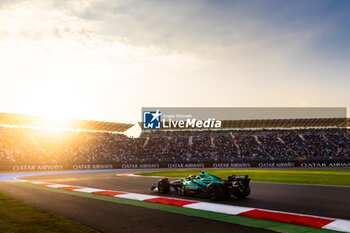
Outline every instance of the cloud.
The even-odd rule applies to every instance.
[[[164,78],[170,73],[173,77],[177,74],[194,69],[199,65],[197,58],[176,52],[166,53],[156,46],[137,46],[120,37],[116,38],[96,32],[91,22],[56,8],[51,4],[41,5],[34,1],[24,1],[2,7],[0,11],[0,20],[1,24],[0,35],[0,67],[1,71],[0,104],[1,111],[41,114],[48,110],[46,106],[51,101],[58,109],[52,113],[64,112],[70,117],[103,119],[110,115],[105,113],[111,111],[110,101],[117,100],[127,100],[134,103],[141,98],[146,87],[156,86],[163,83]],[[118,109],[124,106],[123,101],[116,101],[114,107]],[[72,110],[80,109],[74,106],[84,106],[80,113]],[[50,83],[59,83],[58,87]],[[99,115],[95,116],[97,108]]]
[[[349,55],[346,48],[341,50],[348,38],[348,31],[344,29],[347,8],[340,4],[335,6],[329,1],[274,1],[157,1],[153,0],[147,1],[126,0],[46,1],[34,0],[30,1],[0,2],[0,55],[1,83],[0,106],[12,106],[16,102],[17,112],[21,110],[21,101],[8,101],[17,97],[13,92],[17,87],[28,96],[27,101],[33,101],[30,96],[42,87],[54,89],[54,85],[47,85],[53,81],[73,86],[66,93],[76,99],[75,89],[83,98],[73,102],[77,105],[85,101],[95,105],[90,107],[99,111],[84,112],[98,118],[112,117],[118,109],[127,108],[132,112],[131,108],[156,105],[162,106],[277,106],[343,104],[348,96],[343,89],[349,82]],[[331,82],[332,75],[337,77],[344,85]],[[330,88],[334,94],[327,99],[324,95]],[[337,58],[337,51],[342,53],[341,59]],[[46,91],[47,95],[58,92]],[[112,111],[109,103],[115,105]]]
[[[232,68],[242,70],[254,70],[260,72],[274,73],[276,69],[290,67],[296,63],[305,52],[315,53],[309,50],[313,43],[323,34],[326,29],[319,25],[320,16],[326,4],[313,2],[304,8],[300,2],[287,4],[268,1],[261,3],[261,1],[221,1],[220,3],[209,1],[124,1],[102,0],[104,1],[86,1],[82,4],[74,4],[69,1],[65,3],[59,3],[56,7],[67,14],[78,18],[89,24],[93,31],[97,34],[113,40],[123,41],[132,46],[144,48],[156,48],[159,53],[165,56],[170,56],[176,53],[197,59],[200,68],[217,66],[226,73],[232,72]]]
[[[66,70],[70,67],[73,71],[80,68],[89,70],[95,67],[100,68],[107,65],[106,70],[116,70],[117,67],[123,69],[128,66],[135,65],[155,65],[161,63],[166,66],[185,67],[195,63],[195,58],[183,56],[175,52],[164,54],[161,49],[155,46],[137,46],[128,42],[127,39],[120,37],[114,37],[98,33],[92,23],[84,19],[60,10],[49,4],[41,5],[34,1],[29,2],[25,1],[10,6],[2,10],[0,18],[2,23],[0,34],[0,45],[3,52],[1,56],[5,62],[2,65],[4,69],[8,68],[12,69],[11,63],[26,69],[31,69],[31,72],[45,72],[62,70]],[[85,4],[73,1],[65,4],[81,5]],[[47,64],[43,68],[42,63]],[[29,76],[33,78],[33,74]]]

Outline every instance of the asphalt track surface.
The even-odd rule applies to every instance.
[[[238,199],[219,201],[217,203],[267,209],[272,210],[282,211],[320,216],[346,219],[350,219],[350,214],[349,210],[350,204],[350,187],[327,186],[269,183],[251,182],[251,188],[252,192],[248,199]],[[115,190],[137,193],[156,195],[161,195],[150,190],[151,185],[159,180],[159,178],[143,177],[135,177],[117,176],[118,173],[127,173],[126,170],[121,172],[107,172],[87,173],[65,174],[42,176],[33,176],[24,178],[30,180],[43,181],[61,184],[65,184],[96,188]],[[204,198],[198,197],[180,197],[194,200],[203,201],[209,201]],[[179,197],[175,192],[163,196],[168,196]]]
[[[139,207],[64,194],[3,183],[0,187],[1,191],[11,195],[25,202],[53,212],[77,221],[103,232],[228,232],[271,232],[263,229],[259,229],[206,219]],[[242,200],[236,199],[218,202],[229,205],[235,205],[305,214],[346,219],[350,219],[349,209],[350,203],[350,188],[344,187],[338,187],[303,185],[264,183],[252,182],[252,192],[249,198]],[[24,177],[23,179],[81,186],[95,188],[115,190],[138,193],[159,195],[150,190],[151,184],[157,182],[158,178],[117,176],[118,173],[126,173],[124,172],[108,172],[64,174]],[[203,198],[190,197],[184,197],[192,200],[207,201]],[[171,193],[167,196],[178,197],[175,193]]]

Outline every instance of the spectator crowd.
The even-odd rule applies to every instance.
[[[54,164],[77,163],[115,163],[138,162],[142,163],[159,162],[198,162],[209,161],[232,162],[259,161],[294,161],[298,159],[331,160],[350,160],[350,134],[344,129],[311,129],[289,130],[253,130],[209,131],[170,131],[144,132],[137,138],[128,137],[122,134],[94,132],[46,130],[42,129],[0,127],[0,164]]]

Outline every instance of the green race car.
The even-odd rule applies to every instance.
[[[171,187],[179,194],[183,196],[190,195],[205,196],[212,200],[218,200],[230,198],[235,197],[239,198],[243,198],[247,197],[250,193],[250,185],[249,187],[250,179],[247,175],[241,176],[237,176],[233,175],[229,176],[227,180],[224,180],[220,178],[202,171],[199,176],[191,175],[185,178],[184,178],[170,182],[167,178],[160,179],[157,184],[153,184],[151,188],[152,190],[157,191],[162,194],[169,194]]]

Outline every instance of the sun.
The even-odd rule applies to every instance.
[[[32,94],[26,98],[30,98],[26,102],[28,103],[27,110],[33,114],[43,116],[48,116],[48,121],[53,124],[57,124],[61,123],[64,119],[71,118],[79,113],[79,109],[81,109],[81,97],[79,96],[78,89],[76,89],[68,83],[63,81],[57,81],[49,81],[35,87],[35,91],[31,93]]]
[[[47,118],[47,122],[53,125],[59,125],[63,123],[64,122],[64,118],[55,116],[48,116]]]

